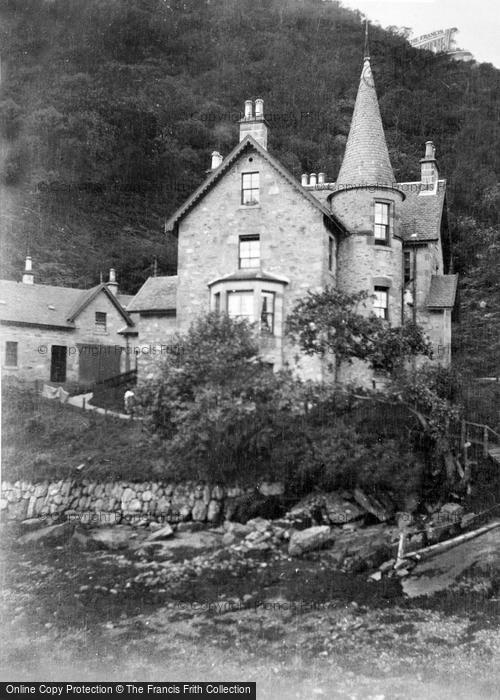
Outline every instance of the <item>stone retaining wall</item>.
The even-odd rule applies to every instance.
[[[62,480],[55,482],[30,483],[23,481],[13,483],[3,482],[0,503],[1,520],[22,520],[33,518],[57,519],[63,516],[86,522],[103,522],[107,523],[152,521],[174,523],[190,520],[202,522],[217,522],[223,519],[231,519],[240,500],[251,495],[281,495],[283,489],[281,484],[263,482],[258,489],[250,488],[229,487],[188,482],[177,484],[162,482],[133,482],[121,481],[98,483],[88,480],[77,483],[71,480]]]

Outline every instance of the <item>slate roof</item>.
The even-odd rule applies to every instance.
[[[427,308],[452,308],[455,303],[458,280],[458,274],[451,275],[432,275],[430,288],[426,303]]]
[[[25,324],[57,327],[71,329],[75,328],[74,319],[97,295],[103,291],[111,298],[122,315],[129,324],[133,323],[126,312],[107,289],[105,284],[99,285],[88,290],[37,284],[27,284],[20,282],[5,280],[0,280],[0,321]]]
[[[369,59],[365,58],[343,161],[337,179],[337,185],[357,187],[366,184],[378,184],[388,186],[394,186],[394,177],[386,141],[374,82]]]
[[[190,210],[223,175],[239,156],[249,149],[255,150],[266,160],[304,197],[316,208],[320,210],[331,226],[339,232],[346,232],[346,228],[342,221],[305,189],[301,185],[292,174],[251,136],[246,136],[231,152],[223,161],[193,193],[186,201],[165,223],[165,231],[173,231],[176,225]]]
[[[446,180],[439,180],[434,194],[428,192],[425,187],[422,189],[421,183],[399,183],[395,185],[405,193],[406,198],[401,207],[401,228],[403,239],[408,242],[430,241],[439,239],[445,201]]]
[[[176,276],[165,276],[149,277],[142,286],[127,307],[127,312],[154,311],[163,311],[176,308],[176,298],[178,277]]]

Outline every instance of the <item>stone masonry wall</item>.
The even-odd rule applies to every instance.
[[[209,283],[238,271],[238,247],[240,235],[259,234],[261,242],[261,268],[265,271],[285,278],[289,281],[284,288],[281,314],[283,319],[289,314],[296,300],[305,296],[308,289],[320,291],[327,282],[334,283],[334,274],[327,273],[329,233],[324,225],[322,213],[296,190],[266,161],[255,151],[242,156],[204,198],[181,222],[179,228],[178,261],[177,317],[179,331],[184,331],[195,318],[207,312],[210,307]],[[260,172],[260,203],[254,206],[241,206],[241,178],[243,172]],[[304,357],[302,363],[303,376],[320,378],[322,369],[316,358]],[[297,349],[284,343],[283,360],[293,364]],[[246,289],[253,290],[253,283],[249,279]]]
[[[55,482],[30,483],[25,481],[3,482],[0,500],[0,512],[2,520],[23,520],[33,518],[42,518],[54,520],[64,517],[80,522],[113,524],[121,522],[138,522],[152,521],[174,523],[190,520],[213,523],[223,519],[231,519],[237,506],[238,499],[246,494],[256,493],[254,488],[246,489],[188,482],[177,484],[162,482],[134,482],[120,481],[100,483],[84,480],[80,483],[68,479]],[[282,484],[262,482],[259,488],[261,495],[281,495]]]

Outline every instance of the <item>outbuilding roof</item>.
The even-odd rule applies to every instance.
[[[29,284],[7,280],[0,280],[0,321],[7,323],[16,323],[28,325],[48,326],[71,329],[75,328],[74,320],[83,309],[100,293],[104,293],[116,307],[128,324],[132,324],[131,319],[119,302],[108,289],[105,284],[101,284],[88,290],[37,284]]]
[[[451,275],[432,275],[431,282],[426,304],[427,308],[452,308],[455,304],[458,280],[458,274]]]
[[[126,309],[130,312],[153,311],[163,311],[176,308],[176,298],[178,277],[176,276],[160,276],[148,278],[128,305]]]

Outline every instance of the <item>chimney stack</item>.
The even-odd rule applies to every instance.
[[[433,141],[426,141],[425,156],[421,160],[421,183],[429,187],[434,187],[435,183],[437,183],[439,176],[435,154],[435,147]]]
[[[251,100],[245,100],[244,118],[240,120],[240,142],[249,135],[258,142],[263,148],[267,150],[267,139],[268,127],[264,117],[264,103],[260,98],[255,100],[255,110]]]
[[[29,284],[34,285],[34,275],[32,269],[32,258],[28,254],[25,261],[25,269],[23,274],[22,281],[25,284]]]
[[[109,280],[107,284],[106,285],[110,292],[116,297],[118,293],[118,288],[119,286],[116,280],[116,272],[114,268],[110,268],[109,273]]]
[[[211,169],[212,171],[218,168],[221,164],[223,160],[223,158],[221,154],[217,151],[213,151],[211,155],[212,160],[211,163]]]

